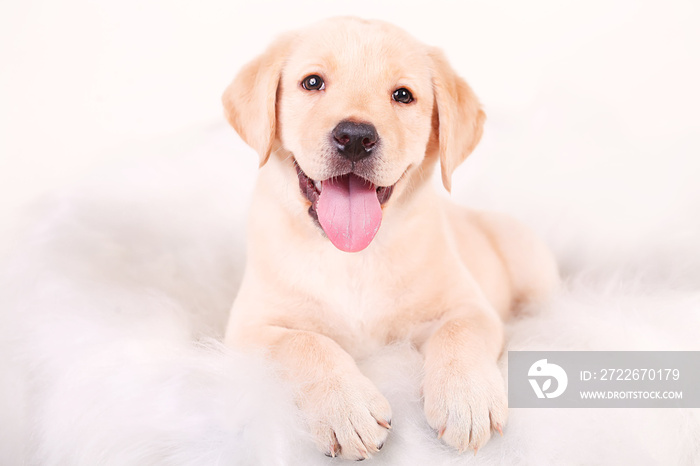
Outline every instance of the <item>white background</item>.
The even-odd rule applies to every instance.
[[[214,1],[192,2],[165,0],[80,1],[4,0],[0,5],[0,228],[11,224],[20,207],[47,190],[70,185],[97,168],[167,150],[176,151],[193,143],[200,132],[221,122],[220,93],[243,63],[259,52],[278,33],[331,15],[348,14],[394,21],[424,41],[444,48],[456,69],[470,82],[485,106],[489,121],[479,157],[488,156],[489,136],[496,129],[518,141],[507,150],[522,152],[521,164],[533,159],[551,176],[577,170],[598,172],[599,189],[611,198],[652,183],[677,192],[672,200],[687,197],[699,172],[700,84],[700,20],[698,2],[589,1],[585,2],[463,2],[287,1]],[[573,178],[564,176],[562,190],[570,189]]]
[[[550,311],[515,321],[509,339],[510,349],[697,350],[700,217],[700,90],[700,5],[697,1],[459,2],[290,1],[62,0],[0,0],[0,232],[17,224],[14,215],[47,190],[68,189],[69,197],[50,195],[49,219],[19,254],[0,293],[0,355],[0,393],[0,457],[21,458],[26,451],[41,464],[97,464],[107,458],[120,465],[151,463],[135,456],[172,454],[172,464],[202,464],[205,457],[233,464],[252,458],[304,458],[295,464],[321,464],[327,458],[310,448],[282,398],[276,397],[278,382],[264,381],[260,364],[248,366],[191,345],[190,335],[203,327],[222,328],[237,282],[231,278],[240,268],[240,181],[251,177],[257,160],[224,124],[219,95],[243,63],[261,51],[275,34],[329,16],[346,13],[396,22],[425,42],[444,48],[454,67],[471,83],[489,115],[482,143],[454,177],[455,198],[517,215],[540,232],[554,249],[569,283]],[[506,436],[492,440],[475,459],[482,464],[502,464],[507,457],[534,464],[561,464],[563,458],[594,464],[691,464],[697,456],[697,415],[680,410],[512,410]],[[386,388],[397,417],[392,442],[372,461],[378,464],[454,464],[457,458],[430,436],[419,401],[419,354],[391,351],[370,362],[375,383]],[[74,189],[81,179],[97,171],[86,189]]]

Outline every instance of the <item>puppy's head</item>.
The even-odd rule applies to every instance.
[[[274,152],[286,165],[290,175],[297,178],[300,186],[300,208],[307,207],[312,221],[317,221],[333,244],[343,251],[360,251],[370,244],[391,204],[390,199],[410,195],[409,185],[424,181],[439,157],[444,186],[449,190],[452,171],[468,156],[480,139],[485,117],[476,98],[466,82],[457,76],[439,50],[421,44],[400,29],[387,23],[349,18],[336,18],[319,23],[299,32],[282,36],[269,47],[265,53],[247,65],[224,92],[223,101],[228,120],[244,140],[259,153],[262,167]]]

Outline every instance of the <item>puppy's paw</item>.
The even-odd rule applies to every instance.
[[[381,449],[391,428],[391,409],[388,402],[373,384],[362,375],[352,380],[326,380],[305,391],[305,399],[301,405],[312,433],[320,450],[328,456],[338,456],[346,459],[362,461]]]
[[[507,400],[503,379],[496,365],[492,364],[469,369],[452,365],[428,372],[423,387],[426,417],[430,426],[438,432],[438,436],[447,444],[462,452],[469,448],[477,452],[490,438],[492,429],[501,433],[507,419]]]

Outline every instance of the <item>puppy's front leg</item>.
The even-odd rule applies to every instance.
[[[430,425],[446,443],[462,451],[472,447],[475,452],[488,441],[492,428],[501,432],[507,417],[507,401],[503,379],[497,366],[497,359],[501,351],[503,342],[503,325],[495,312],[487,309],[472,310],[467,314],[461,314],[444,320],[422,347],[425,357],[425,377],[423,385],[426,417]]]
[[[319,448],[330,456],[340,456],[347,459],[360,460],[381,449],[386,439],[391,422],[391,409],[387,401],[370,380],[359,371],[352,357],[343,350],[335,341],[318,333],[275,326],[264,326],[253,330],[248,328],[246,341],[266,346],[271,357],[281,365],[285,376],[294,386],[297,403],[304,414]]]

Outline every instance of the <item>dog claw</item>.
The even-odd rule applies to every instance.
[[[502,425],[499,422],[499,424],[496,424],[495,429],[502,437],[503,435]]]
[[[330,445],[330,452],[324,454],[329,457],[335,458],[338,452],[337,444],[334,443]]]
[[[381,426],[389,430],[391,429],[391,420],[387,421],[381,420],[377,420],[377,423]]]
[[[439,439],[444,435],[446,428],[447,427],[442,427],[438,432],[437,438]]]

